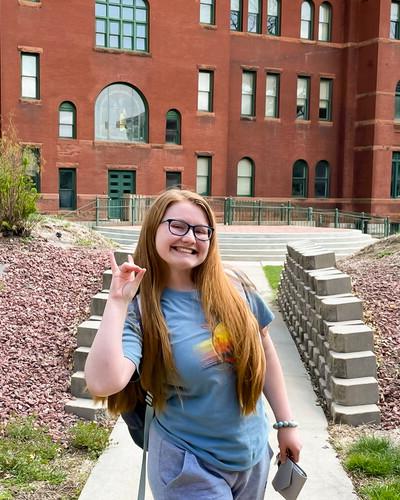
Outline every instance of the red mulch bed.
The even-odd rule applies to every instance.
[[[76,327],[89,316],[91,297],[101,289],[103,272],[108,263],[108,251],[75,247],[65,248],[52,244],[41,238],[24,242],[0,237],[0,264],[7,265],[0,279],[0,420],[4,424],[13,416],[37,415],[38,423],[47,425],[53,437],[64,441],[67,429],[77,418],[64,412],[64,402],[71,397],[69,392],[72,369],[72,354],[76,346]]]

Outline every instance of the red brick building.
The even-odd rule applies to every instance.
[[[70,209],[84,205],[100,193],[118,196],[124,192],[152,195],[173,184],[180,184],[205,194],[260,197],[386,215],[400,216],[400,1],[382,0],[321,1],[281,0],[59,0],[0,0],[0,111],[4,125],[11,114],[22,142],[33,149],[38,159],[36,176],[44,210]]]

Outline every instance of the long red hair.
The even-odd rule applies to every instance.
[[[147,269],[140,286],[141,308],[141,316],[143,328],[143,354],[140,375],[140,384],[130,383],[125,389],[114,395],[108,397],[108,409],[114,413],[122,412],[133,406],[143,390],[152,392],[155,408],[162,409],[165,404],[167,382],[174,378],[178,387],[179,379],[173,359],[167,326],[161,308],[160,299],[168,278],[168,266],[158,255],[155,244],[156,233],[167,209],[172,204],[184,201],[188,201],[200,207],[204,212],[211,227],[216,228],[216,220],[209,204],[198,194],[183,190],[168,190],[156,198],[146,215],[134,255],[135,264]],[[236,387],[238,401],[243,414],[249,414],[254,411],[263,387],[266,367],[264,353],[260,340],[259,326],[256,319],[230,279],[225,272],[218,249],[217,236],[214,231],[207,256],[203,263],[192,270],[192,280],[199,293],[205,316],[211,332],[219,321],[224,324],[229,333],[237,380]]]

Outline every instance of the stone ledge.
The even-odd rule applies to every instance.
[[[340,423],[355,426],[366,424],[376,424],[380,423],[380,411],[377,405],[374,404],[362,405],[345,406],[332,402],[330,407],[332,416],[335,423]]]
[[[344,406],[363,405],[377,403],[379,397],[377,380],[373,377],[364,377],[348,379],[335,377],[331,376],[332,393],[333,401]]]

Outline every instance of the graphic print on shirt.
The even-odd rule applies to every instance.
[[[229,332],[221,321],[214,329],[213,337],[203,341],[195,346],[195,350],[200,354],[202,367],[205,368],[222,363],[229,363],[234,364],[235,362]]]

